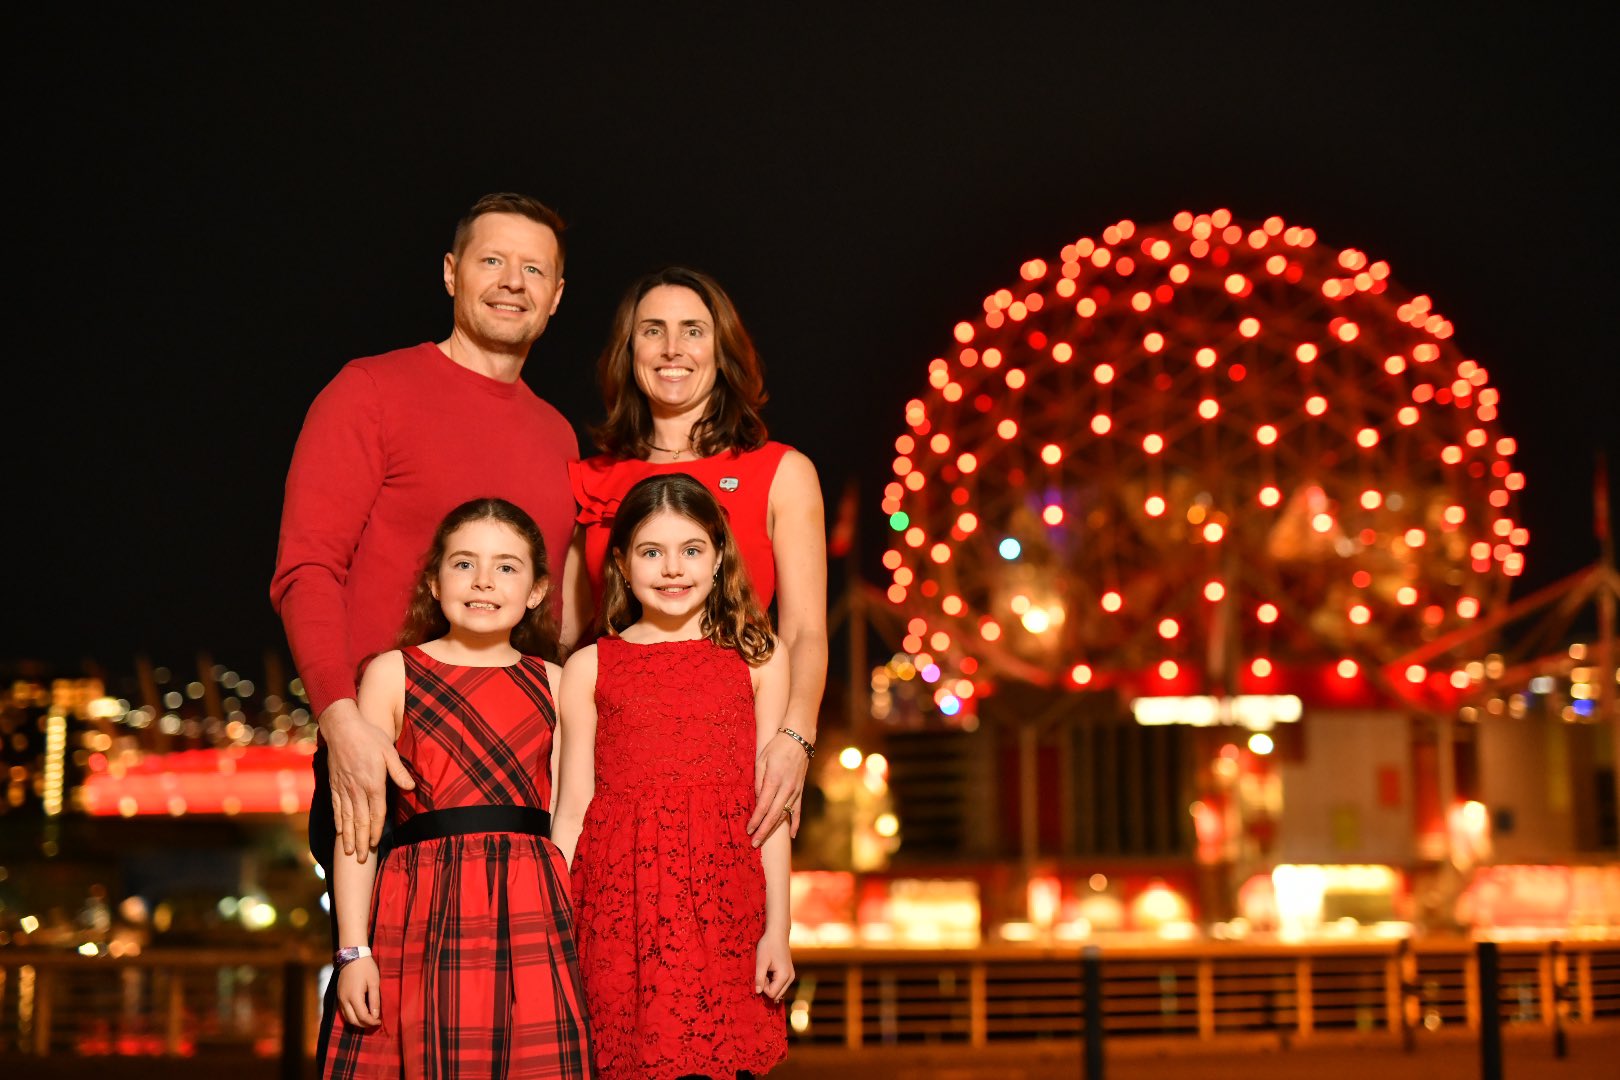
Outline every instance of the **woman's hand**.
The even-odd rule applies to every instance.
[[[779,825],[789,824],[789,836],[796,836],[799,824],[799,807],[810,760],[802,745],[785,734],[777,733],[763,746],[756,759],[756,808],[747,826],[755,847],[760,847]],[[791,823],[783,810],[790,807],[795,811]]]
[[[350,1025],[361,1027],[375,1027],[380,1024],[380,973],[373,956],[364,956],[350,962],[343,967],[338,974],[337,1000],[345,1020]]]
[[[390,776],[398,787],[407,791],[416,787],[387,733],[363,718],[355,700],[346,698],[333,703],[320,715],[319,729],[327,747],[335,825],[345,854],[354,855],[362,864],[380,840],[386,818],[386,783]]]
[[[764,994],[777,1003],[782,1001],[795,978],[795,972],[786,933],[768,931],[758,944],[756,952],[756,963],[755,992]]]

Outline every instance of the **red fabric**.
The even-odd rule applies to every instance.
[[[566,863],[549,839],[517,833],[485,833],[430,840],[397,848],[384,854],[373,891],[370,941],[379,969],[382,1024],[374,1029],[351,1027],[337,1014],[323,1075],[338,1078],[463,1077],[585,1078],[589,1073],[590,1047],[575,949]],[[440,663],[415,648],[406,650],[406,721],[397,746],[419,787],[399,794],[397,824],[428,810],[492,804],[547,808],[550,801],[549,767],[555,712],[543,662],[526,657],[513,667],[472,668]]]
[[[775,564],[768,527],[769,492],[781,459],[792,448],[770,441],[758,450],[684,461],[658,463],[600,455],[570,465],[569,474],[579,511],[576,520],[585,530],[585,562],[595,601],[600,604],[609,536],[619,503],[633,485],[648,476],[687,473],[705,485],[723,506],[761,606],[768,608],[775,593]]]
[[[313,712],[318,716],[335,700],[356,695],[356,668],[364,657],[394,647],[420,561],[440,520],[455,506],[474,497],[499,496],[522,506],[540,526],[557,580],[571,533],[571,500],[565,468],[578,457],[577,438],[564,418],[523,383],[503,383],[454,364],[435,344],[425,344],[349,363],[318,396],[308,412],[289,469],[271,599],[282,619]]]
[[[730,1077],[738,1070],[767,1071],[787,1054],[783,1007],[754,992],[756,946],[765,928],[765,883],[761,858],[745,829],[754,804],[755,716],[749,668],[737,653],[701,640],[640,645],[606,637],[598,641],[596,786],[577,847],[573,870],[577,942],[601,1080],[664,1080],[689,1074]]]

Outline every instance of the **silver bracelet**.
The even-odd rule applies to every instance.
[[[814,745],[799,734],[791,729],[784,727],[779,727],[777,730],[779,734],[784,734],[800,744],[805,751],[808,759],[813,759],[816,752]]]

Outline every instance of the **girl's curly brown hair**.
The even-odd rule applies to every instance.
[[[706,600],[700,626],[702,635],[719,646],[734,649],[753,667],[767,662],[776,647],[771,625],[752,588],[744,562],[727,523],[725,513],[711,492],[700,482],[684,472],[648,477],[631,488],[617,509],[610,534],[606,567],[602,623],[609,636],[618,636],[642,617],[642,606],[631,592],[620,563],[630,548],[636,531],[651,516],[666,511],[695,522],[709,537],[718,555],[718,574]]]
[[[548,559],[543,537],[532,518],[520,507],[504,499],[487,497],[470,500],[453,509],[439,525],[425,556],[412,593],[404,626],[398,638],[398,646],[419,645],[446,635],[450,628],[439,601],[434,595],[433,587],[451,535],[464,525],[479,521],[494,521],[508,526],[528,545],[536,583],[549,580]],[[549,594],[535,607],[526,611],[522,619],[511,631],[511,643],[520,653],[556,661],[558,652],[558,631]]]

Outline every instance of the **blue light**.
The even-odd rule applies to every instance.
[[[955,716],[961,709],[962,705],[960,699],[951,694],[946,694],[941,699],[939,703],[940,711],[947,716]]]
[[[1578,715],[1585,716],[1590,716],[1594,713],[1595,707],[1593,701],[1586,699],[1578,699],[1573,704],[1573,709]]]
[[[937,664],[930,663],[921,669],[920,675],[923,680],[928,683],[936,682],[941,677],[941,671]]]
[[[1021,554],[1021,544],[1015,538],[1007,537],[1000,542],[998,550],[1002,558],[1009,561],[1016,560]]]

